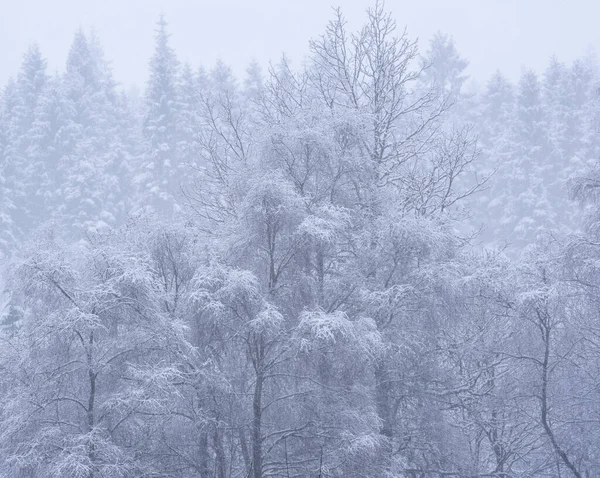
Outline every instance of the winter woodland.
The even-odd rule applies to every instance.
[[[224,478],[311,477],[434,478],[599,477],[600,465],[600,73],[593,53],[568,65],[553,57],[543,72],[525,69],[516,83],[498,72],[479,88],[469,87],[465,61],[450,36],[440,33],[422,50],[379,2],[366,12],[362,28],[350,30],[341,11],[335,11],[324,32],[307,44],[307,61],[293,65],[284,57],[268,66],[251,64],[241,79],[222,61],[206,69],[180,63],[171,45],[167,17],[158,19],[144,94],[127,93],[114,77],[98,37],[77,30],[63,71],[50,73],[41,48],[33,44],[25,53],[20,71],[3,88],[0,100],[0,248],[3,255],[0,351],[0,475],[6,477],[173,477]]]

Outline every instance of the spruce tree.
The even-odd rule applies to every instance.
[[[11,81],[4,90],[0,99],[0,259],[9,255],[15,244],[16,240],[16,230],[13,218],[15,207],[13,200],[14,196],[14,186],[11,188],[11,174],[14,174],[11,139],[11,133],[10,122],[12,110],[14,106],[11,101],[15,91],[15,84]]]
[[[149,207],[162,214],[170,214],[175,206],[175,197],[179,193],[178,171],[183,167],[177,153],[178,89],[178,75],[179,63],[174,51],[170,45],[166,19],[161,15],[155,31],[155,50],[150,62],[150,69],[145,98],[145,115],[143,121],[144,155],[141,168],[136,179],[140,188],[140,207]]]

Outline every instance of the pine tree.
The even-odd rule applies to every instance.
[[[119,99],[110,70],[104,59],[102,50],[97,40],[89,41],[83,31],[78,31],[75,36],[67,61],[66,71],[61,82],[61,94],[66,107],[65,125],[59,133],[63,147],[59,161],[61,182],[57,184],[60,200],[53,208],[54,213],[59,215],[69,224],[68,228],[77,236],[89,231],[117,225],[123,214],[122,195],[128,192],[122,190],[123,181],[128,181],[127,169],[122,166],[127,159],[123,152],[124,139],[119,129],[120,115],[124,113],[119,104]]]
[[[14,199],[17,205],[19,213],[15,217],[15,222],[23,235],[27,233],[37,222],[36,209],[39,205],[36,199],[37,185],[39,179],[37,170],[28,153],[31,145],[31,129],[35,121],[35,112],[48,82],[48,77],[46,73],[46,63],[37,45],[32,45],[25,54],[17,80],[16,103],[12,119],[14,127],[15,143],[14,147],[15,161],[15,168],[12,180],[20,184],[20,190],[14,192]]]
[[[553,56],[544,74],[543,91],[543,99],[548,116],[547,119],[548,126],[547,130],[548,140],[554,157],[553,161],[559,161],[572,153],[573,147],[573,143],[576,139],[571,130],[574,125],[571,116],[573,112],[574,103],[574,99],[571,95],[575,92],[571,89],[569,70],[565,64],[559,62],[557,58]]]
[[[455,101],[461,97],[463,87],[468,79],[465,71],[469,63],[459,53],[451,36],[438,31],[429,42],[429,47],[423,58],[424,71],[421,80],[434,86],[439,93]]]
[[[46,86],[48,79],[46,72],[47,64],[46,60],[43,58],[38,45],[34,44],[25,53],[19,74],[17,78],[17,88],[18,104],[16,113],[17,117],[18,131],[21,141],[26,144],[19,144],[19,150],[21,154],[27,149],[26,136],[35,118],[35,111],[41,95]]]
[[[512,218],[505,218],[509,225],[509,242],[519,246],[532,242],[540,231],[547,230],[556,224],[556,214],[549,201],[548,180],[554,174],[548,160],[550,151],[547,133],[548,123],[539,82],[536,73],[531,70],[524,70],[521,76],[517,98],[515,122],[513,124],[515,139],[517,146],[514,157],[510,163],[510,173],[512,205],[509,209]]]
[[[483,116],[482,120],[486,123],[486,128],[491,131],[497,123],[506,124],[513,115],[514,97],[514,87],[508,79],[498,70],[494,74],[487,83],[485,90],[482,96],[482,112]]]
[[[155,50],[150,62],[150,71],[145,98],[145,115],[143,121],[143,135],[145,143],[145,152],[141,168],[136,179],[140,189],[140,207],[149,207],[163,214],[171,213],[176,204],[175,198],[179,192],[179,172],[183,166],[177,153],[177,141],[178,101],[177,96],[179,77],[179,63],[174,51],[169,44],[168,24],[162,14],[155,29]]]
[[[68,143],[65,138],[67,120],[71,114],[71,110],[63,92],[62,79],[57,75],[48,80],[47,84],[42,92],[35,110],[35,118],[29,131],[27,141],[28,145],[27,152],[30,173],[28,176],[30,180],[28,196],[30,221],[30,227],[35,228],[55,215],[56,209],[61,200],[61,193],[60,188],[64,181],[63,169],[61,165],[61,159]]]
[[[570,68],[563,64],[553,57],[545,73],[544,92],[545,111],[547,111],[547,128],[549,155],[547,159],[548,171],[544,178],[549,194],[552,207],[558,217],[563,218],[560,222],[560,226],[566,230],[576,229],[581,219],[578,214],[574,214],[573,205],[568,202],[567,183],[569,177],[582,167],[578,156],[582,150],[585,133],[583,112],[583,108],[586,103],[590,85],[591,73],[581,63],[577,62]]]
[[[0,97],[0,259],[2,259],[10,254],[15,245],[17,233],[13,218],[15,212],[14,197],[14,177],[15,173],[13,165],[11,137],[11,116],[14,106],[11,100],[14,96],[16,88],[14,82],[10,81]]]
[[[246,74],[243,86],[244,96],[249,100],[255,102],[259,100],[264,91],[264,79],[260,65],[256,61],[252,61],[246,69]]]
[[[201,153],[200,148],[200,136],[202,132],[202,125],[201,112],[203,91],[202,90],[201,79],[198,75],[194,73],[190,65],[186,63],[182,67],[181,79],[178,86],[178,106],[177,137],[177,156],[182,168],[198,169]],[[179,174],[179,178],[182,182],[182,186],[185,188],[184,182],[185,178],[185,174]]]
[[[482,242],[487,245],[501,246],[507,241],[505,225],[499,218],[505,217],[506,207],[510,204],[512,191],[511,182],[508,178],[515,146],[512,121],[514,120],[515,96],[514,87],[501,72],[497,71],[488,81],[484,91],[479,100],[480,104],[479,116],[476,122],[480,136],[482,151],[482,156],[479,167],[482,175],[491,176],[487,189],[473,198],[472,207],[474,215],[473,221],[475,227],[483,227]]]

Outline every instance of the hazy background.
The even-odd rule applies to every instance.
[[[188,61],[193,65],[209,65],[220,57],[239,74],[253,58],[264,64],[279,57],[283,51],[297,64],[307,52],[308,39],[320,34],[331,17],[331,4],[337,4],[343,8],[351,27],[360,25],[366,8],[374,3],[368,0],[221,0],[217,1],[203,0],[3,0],[0,21],[0,85],[18,71],[23,53],[29,43],[38,42],[49,62],[50,72],[62,68],[75,30],[81,26],[88,31],[93,28],[102,41],[107,58],[111,60],[116,78],[126,86],[133,84],[142,86],[146,79],[147,65],[153,46],[152,36],[155,23],[160,13],[165,12],[172,34],[172,44],[181,60]],[[415,1],[388,0],[385,5],[401,25],[406,24],[410,35],[426,42],[436,30],[452,34],[459,50],[470,61],[469,74],[479,80],[484,80],[499,67],[509,78],[516,79],[523,63],[538,70],[545,67],[548,57],[554,53],[563,61],[569,61],[584,53],[587,47],[600,45],[598,22],[600,15],[600,3],[595,0],[423,0]]]

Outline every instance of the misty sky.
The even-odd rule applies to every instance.
[[[2,12],[0,16],[0,81],[3,85],[9,76],[17,72],[22,54],[30,42],[38,42],[49,61],[50,71],[61,70],[75,30],[81,26],[87,30],[94,28],[103,43],[107,58],[111,60],[116,78],[124,85],[136,84],[142,86],[146,77],[148,59],[152,53],[154,24],[161,12],[166,14],[172,34],[172,42],[181,60],[197,65],[210,66],[219,56],[240,74],[252,58],[265,65],[270,60],[277,60],[283,51],[298,65],[306,53],[308,39],[320,35],[331,16],[331,0],[218,0],[1,0]],[[588,0],[387,0],[386,5],[400,25],[407,25],[409,36],[427,40],[437,29],[454,35],[458,48],[470,62],[469,73],[479,80],[485,80],[497,67],[513,79],[517,76],[522,64],[541,70],[554,52],[562,60],[569,61],[583,54],[588,46],[600,46],[600,32],[597,25],[600,14],[600,1]],[[364,11],[372,2],[365,0],[337,0],[337,4],[342,7],[352,27],[359,26],[364,17]]]

